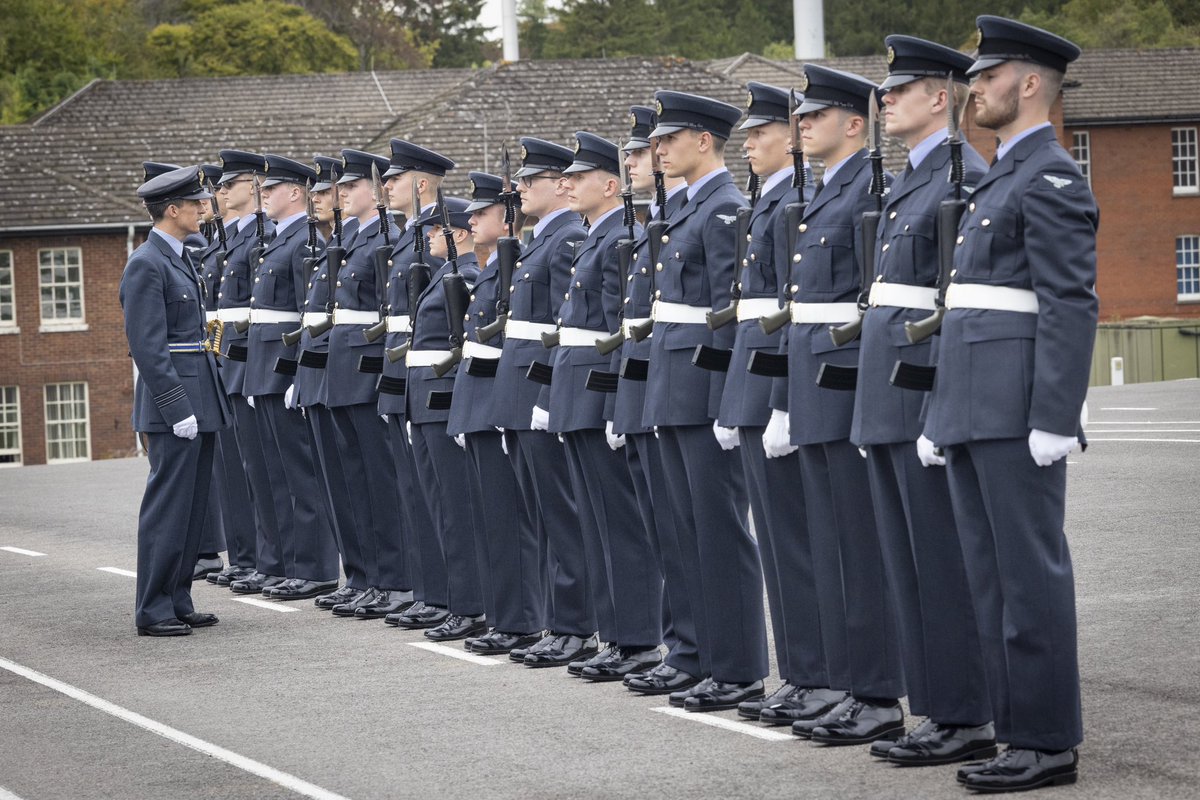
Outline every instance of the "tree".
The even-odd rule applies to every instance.
[[[548,30],[543,52],[545,58],[593,58],[660,54],[665,52],[661,9],[647,0],[567,0],[558,16],[559,28]]]
[[[496,47],[486,39],[484,26],[478,21],[484,0],[395,0],[396,13],[412,31],[418,45],[437,47],[431,66],[448,68],[479,66],[494,58],[498,52]]]
[[[428,68],[432,63],[438,45],[419,42],[415,31],[405,24],[400,3],[395,0],[299,0],[299,4],[315,17],[321,20],[333,31],[349,39],[359,52],[359,70]]]
[[[1021,17],[1025,21],[1067,37],[1084,48],[1150,48],[1200,46],[1200,14],[1195,3],[1181,3],[1176,0],[1068,0],[1057,13],[1027,12]]]

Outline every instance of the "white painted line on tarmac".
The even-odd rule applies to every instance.
[[[1095,425],[1196,425],[1200,424],[1200,420],[1184,420],[1172,421],[1150,420],[1128,420],[1110,421],[1088,420],[1088,427]]]
[[[1099,410],[1106,411],[1154,411],[1159,410],[1155,407],[1103,407]]]
[[[492,666],[499,665],[505,662],[493,657],[487,657],[467,652],[463,650],[436,643],[426,642],[410,642],[409,645],[417,648],[467,661],[482,666]]]
[[[734,721],[702,712],[690,712],[680,708],[667,706],[650,708],[651,711],[682,719],[700,723],[719,728],[751,736],[768,741],[792,741],[795,737],[790,733],[783,733]]]
[[[23,799],[16,795],[4,788],[5,787],[0,786],[0,800],[21,800]]]
[[[96,570],[122,576],[136,578],[137,573],[134,571],[113,567],[100,567]]]
[[[231,600],[238,602],[279,612],[294,612],[298,610],[297,608],[254,598],[243,598],[235,597]]]
[[[41,552],[26,549],[12,546],[0,546],[0,550],[31,557],[39,557],[46,556],[46,554]],[[0,794],[0,800],[3,800],[3,796]]]
[[[1194,428],[1179,428],[1161,429],[1163,430],[1142,428],[1134,429],[1111,429],[1107,428],[1097,432],[1107,434],[1127,433],[1148,434],[1168,434],[1191,433],[1200,433],[1200,429]]]
[[[1088,442],[1148,442],[1171,443],[1200,443],[1200,439],[1175,439],[1153,438],[1100,438],[1088,437]]]
[[[174,742],[225,762],[244,771],[262,778],[303,796],[317,800],[349,800],[344,797],[281,771],[143,716],[82,690],[6,659],[0,657],[1,668],[60,693],[110,715]]]

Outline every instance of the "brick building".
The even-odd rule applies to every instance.
[[[747,79],[787,86],[796,84],[802,65],[747,55],[711,62],[635,58],[592,61],[529,61],[483,69],[143,81],[96,81],[29,124],[0,128],[0,350],[0,466],[125,456],[136,452],[136,439],[129,426],[134,368],[127,354],[117,290],[126,255],[145,238],[150,223],[135,197],[142,159],[188,164],[213,160],[222,147],[237,147],[303,158],[352,146],[385,153],[389,136],[400,136],[444,151],[463,167],[446,184],[450,193],[466,191],[466,169],[499,169],[501,146],[529,133],[569,144],[573,131],[585,128],[617,140],[626,130],[628,104],[649,101],[657,88],[669,87],[743,103]],[[1200,168],[1196,137],[1200,118],[1200,49],[1188,50],[1087,52],[1074,66],[1055,119],[1062,140],[1086,170],[1102,209],[1099,286],[1102,319],[1140,315],[1200,316]],[[881,80],[887,70],[883,58],[832,58],[821,63]],[[990,133],[973,128],[968,119],[967,136],[988,158],[995,148]],[[905,155],[902,146],[886,145],[887,166],[898,169]],[[743,163],[731,156],[729,165],[744,179]]]

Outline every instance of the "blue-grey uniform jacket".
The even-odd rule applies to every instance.
[[[328,357],[329,330],[314,338],[305,330],[300,341],[297,372],[294,382],[296,403],[302,407],[324,402],[324,388],[326,377],[325,362],[319,361]],[[306,293],[302,313],[326,314],[331,311],[333,288],[326,255],[323,251],[313,265],[306,288]],[[341,240],[347,244],[351,242],[358,225],[357,218],[344,223]],[[316,360],[320,367],[304,365],[311,359]],[[336,243],[338,237],[332,236],[331,242]]]
[[[464,350],[464,360],[457,369],[453,387],[453,401],[448,418],[447,433],[451,435],[496,430],[490,420],[496,415],[492,404],[496,401],[495,378],[468,374],[466,367],[468,354]],[[499,259],[494,259],[479,271],[472,288],[464,326],[464,341],[478,344],[477,329],[496,320],[496,303],[499,287]],[[495,348],[497,358],[501,351],[502,339],[497,337],[488,341],[487,346]],[[489,358],[488,350],[479,357]]]
[[[252,219],[227,242],[228,248],[227,257],[222,267],[221,277],[217,294],[217,306],[218,310],[249,307],[255,269],[250,263],[251,251],[257,244],[256,224]],[[222,377],[227,392],[231,394],[244,394],[243,385],[246,363],[244,359],[229,357],[222,360]],[[238,333],[233,323],[225,322],[222,347],[223,352],[236,354],[246,348],[249,331]],[[274,223],[267,219],[264,224],[264,236],[269,239],[274,229]]]
[[[404,229],[395,242],[392,252],[392,264],[386,288],[387,312],[389,316],[410,316],[408,288],[409,271],[416,258],[416,243],[418,232],[415,225]],[[385,357],[383,361],[383,372],[379,384],[378,413],[383,414],[397,414],[403,416],[405,412],[404,385],[408,375],[404,360],[392,362]],[[408,340],[410,333],[400,330],[391,330],[386,334],[385,349],[398,347]],[[442,265],[443,260],[430,255],[426,251],[422,257],[425,264],[429,266],[432,274]],[[424,237],[424,229],[419,234]]]
[[[452,273],[452,265],[448,261],[435,272],[429,285],[420,297],[413,319],[413,343],[410,351],[450,351],[450,330],[442,277]],[[407,419],[414,424],[449,421],[449,409],[428,409],[430,392],[453,392],[457,366],[440,378],[435,375],[432,365],[408,367],[406,402]],[[479,277],[479,267],[473,252],[458,256],[458,269],[470,287]]]
[[[329,333],[329,356],[321,401],[330,408],[377,402],[377,374],[360,372],[358,368],[362,356],[383,358],[383,339],[368,343],[363,333],[371,324],[336,324]],[[384,243],[379,218],[372,218],[360,225],[353,239],[347,247],[334,284],[333,292],[335,319],[339,310],[378,312],[380,303],[375,271],[375,248]]]
[[[218,293],[220,289],[221,277],[223,266],[221,259],[221,247],[219,234],[215,234],[215,238],[201,253],[197,262],[204,283],[205,293],[205,312],[215,312],[217,308]],[[237,233],[236,220],[231,220],[226,225],[227,248],[231,245]]]

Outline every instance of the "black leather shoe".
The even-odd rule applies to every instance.
[[[530,668],[564,667],[573,661],[584,659],[598,651],[598,644],[595,634],[586,638],[573,635],[563,635],[556,638],[555,642],[539,650],[527,653],[523,663]]]
[[[214,584],[227,587],[234,581],[248,577],[256,571],[253,568],[230,565],[223,570],[217,573],[212,573],[204,577],[206,581]]]
[[[1073,784],[1077,780],[1078,754],[1074,748],[1057,753],[1050,753],[1038,750],[1018,749],[1010,747],[979,770],[969,772],[962,783],[966,788],[982,793],[994,793],[1029,790],[1047,786]]]
[[[981,726],[951,726],[933,725],[931,729],[919,735],[910,736],[907,741],[899,741],[888,753],[888,760],[892,763],[904,766],[927,766],[993,758],[998,754],[993,725],[988,723]]]
[[[348,601],[334,606],[330,609],[335,616],[346,618],[353,618],[355,614],[355,610],[361,606],[366,605],[372,602],[378,593],[377,589],[372,587],[359,593]]]
[[[356,619],[381,619],[392,613],[401,614],[415,604],[411,591],[378,590],[374,598],[369,604],[358,606],[353,613]]]
[[[686,699],[696,693],[706,691],[713,682],[712,677],[706,677],[690,687],[680,690],[672,692],[668,695],[668,701],[669,705],[682,708]]]
[[[657,648],[619,647],[614,649],[610,656],[603,661],[590,664],[581,670],[580,677],[595,682],[610,682],[623,680],[626,675],[639,671],[645,671],[662,663],[661,651]]]
[[[468,616],[452,614],[439,625],[424,632],[424,636],[432,641],[439,642],[460,640],[472,635],[481,634],[487,630],[487,624],[485,615]]]
[[[191,626],[179,619],[172,618],[145,626],[137,626],[137,636],[146,636],[161,637],[190,635],[192,631]]]
[[[648,695],[662,695],[689,689],[700,683],[702,678],[672,667],[665,662],[637,677],[630,677],[625,680],[625,687],[632,692]]]
[[[783,700],[765,705],[759,715],[759,721],[771,725],[792,725],[799,721],[810,721],[814,722],[828,713],[846,698],[845,692],[824,688],[806,688],[798,688],[791,696]]]
[[[446,621],[450,616],[450,612],[444,608],[419,602],[395,617],[396,625],[401,628],[409,630],[418,630],[434,628]]]
[[[807,739],[811,738],[812,732],[815,728],[827,723],[831,723],[840,717],[843,711],[851,705],[854,701],[853,697],[846,694],[838,704],[824,713],[814,716],[799,719],[792,723],[792,733],[799,737]]]
[[[554,644],[560,636],[552,632],[544,634],[538,641],[526,647],[516,647],[511,650],[508,655],[510,660],[519,663],[524,663],[525,656],[530,653],[537,652]]]
[[[325,610],[330,610],[335,606],[348,602],[359,595],[364,590],[362,590],[345,585],[331,592],[317,596],[314,601],[314,605],[319,608]]]
[[[743,718],[755,720],[759,719],[762,709],[774,703],[782,703],[800,690],[785,682],[770,694],[740,703],[738,707],[738,715]]]
[[[936,724],[927,718],[910,732],[904,733],[898,737],[885,737],[872,742],[869,749],[869,753],[872,757],[887,760],[891,748],[899,746],[906,746],[911,742],[932,731],[936,728]]]
[[[263,592],[264,595],[272,599],[283,601],[292,601],[319,597],[330,593],[338,589],[338,581],[323,582],[300,579],[293,579]]]
[[[608,644],[589,657],[570,662],[567,666],[567,673],[574,676],[579,676],[585,667],[600,663],[610,658],[617,649],[616,644]]]
[[[215,614],[195,612],[181,616],[180,620],[188,625],[192,628],[199,628],[208,627],[216,624],[220,621]]]
[[[684,700],[684,709],[691,712],[705,712],[735,709],[743,702],[764,696],[765,690],[763,680],[747,683],[738,683],[713,681],[705,691],[694,693]]]
[[[208,575],[220,573],[224,567],[224,563],[219,557],[214,559],[198,559],[194,567],[193,574],[193,581],[198,581],[203,578],[207,578]]]
[[[463,649],[468,652],[472,652],[473,645],[477,642],[498,635],[498,633],[495,628],[488,628],[488,630],[477,636],[469,636],[463,639]]]
[[[471,652],[482,655],[501,655],[510,653],[519,648],[527,648],[541,640],[544,635],[540,632],[527,634],[511,633],[494,630],[488,634],[475,640],[471,646]]]
[[[257,571],[246,577],[229,583],[231,591],[238,594],[261,594],[265,588],[273,587],[281,583],[285,580],[282,576],[270,576]]]
[[[897,700],[884,704],[854,699],[836,719],[825,722],[813,729],[811,736],[812,741],[833,746],[866,744],[881,738],[898,738],[904,731],[903,711]]]

